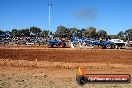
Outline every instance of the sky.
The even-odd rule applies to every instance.
[[[121,31],[124,31],[129,28],[132,28],[132,4],[132,0],[50,0],[51,4],[52,2],[51,13],[51,23],[50,30],[54,32],[55,32],[58,26],[62,25],[69,28],[75,27],[81,29],[83,28],[94,27],[98,30],[103,30],[107,31],[108,34],[116,34]],[[28,28],[32,26],[36,26],[44,30],[48,30],[49,29],[48,22],[49,17],[48,16],[48,4],[49,0],[0,0],[0,29],[4,31],[11,30],[15,28],[17,29]]]

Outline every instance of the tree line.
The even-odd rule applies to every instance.
[[[125,41],[128,40],[132,40],[132,28],[128,29],[124,31],[121,31],[115,35],[111,35],[107,34],[108,33],[104,30],[101,30],[97,31],[95,27],[91,27],[79,29],[75,27],[71,28],[68,28],[64,26],[60,25],[61,26],[58,26],[56,31],[54,33],[50,32],[50,34],[56,37],[69,37],[69,38],[71,37],[73,33],[78,37],[84,36],[90,38],[94,38],[98,37],[99,39],[99,37],[104,38],[109,38],[107,39],[113,38],[113,39],[117,38],[121,39]],[[37,27],[34,26],[29,28],[23,29],[13,29],[10,31],[5,31],[5,32],[1,30],[0,31],[0,35],[2,35],[4,33],[8,33],[12,36],[10,37],[22,37],[20,36],[27,37],[35,36],[40,37],[48,37],[48,35],[49,31],[47,30],[43,30]]]
[[[58,26],[56,31],[55,34],[57,37],[66,37],[64,36],[69,37],[73,34],[74,32],[76,36],[80,37],[81,36],[85,36],[89,38],[98,38],[102,37],[100,38],[111,39],[118,39],[116,38],[121,39],[123,40],[126,41],[128,40],[128,41],[132,40],[132,28],[128,29],[124,30],[126,31],[121,31],[115,35],[111,35],[107,34],[108,33],[104,30],[101,30],[97,31],[95,27],[90,27],[83,29],[85,28],[80,29],[73,27],[75,28],[69,28],[62,26]]]
[[[33,36],[38,37],[47,37],[48,35],[48,30],[43,30],[37,27],[33,26],[33,27],[22,29],[12,29],[11,31],[7,31],[3,32],[5,31],[0,30],[0,35],[4,34],[5,33],[11,34],[10,35],[10,37],[29,37]]]

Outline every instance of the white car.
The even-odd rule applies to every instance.
[[[108,41],[115,43],[113,44],[115,44],[115,48],[117,48],[125,46],[125,42],[123,40],[119,39],[112,39]]]

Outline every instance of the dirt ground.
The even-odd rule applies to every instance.
[[[76,82],[76,75],[78,72],[78,68],[79,66],[86,70],[87,70],[87,74],[128,74],[132,75],[132,50],[120,49],[108,49],[110,50],[104,49],[81,49],[61,48],[47,48],[43,46],[39,47],[40,46],[29,46],[23,47],[25,46],[21,46],[17,47],[0,47],[0,88],[132,88],[132,83],[126,84],[88,84],[88,83],[82,86],[78,85]]]

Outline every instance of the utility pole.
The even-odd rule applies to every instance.
[[[51,4],[50,0],[49,1],[48,5],[49,9],[49,27],[48,32],[49,30],[48,36],[50,36],[50,31],[51,19],[51,13],[50,12],[52,4]]]

